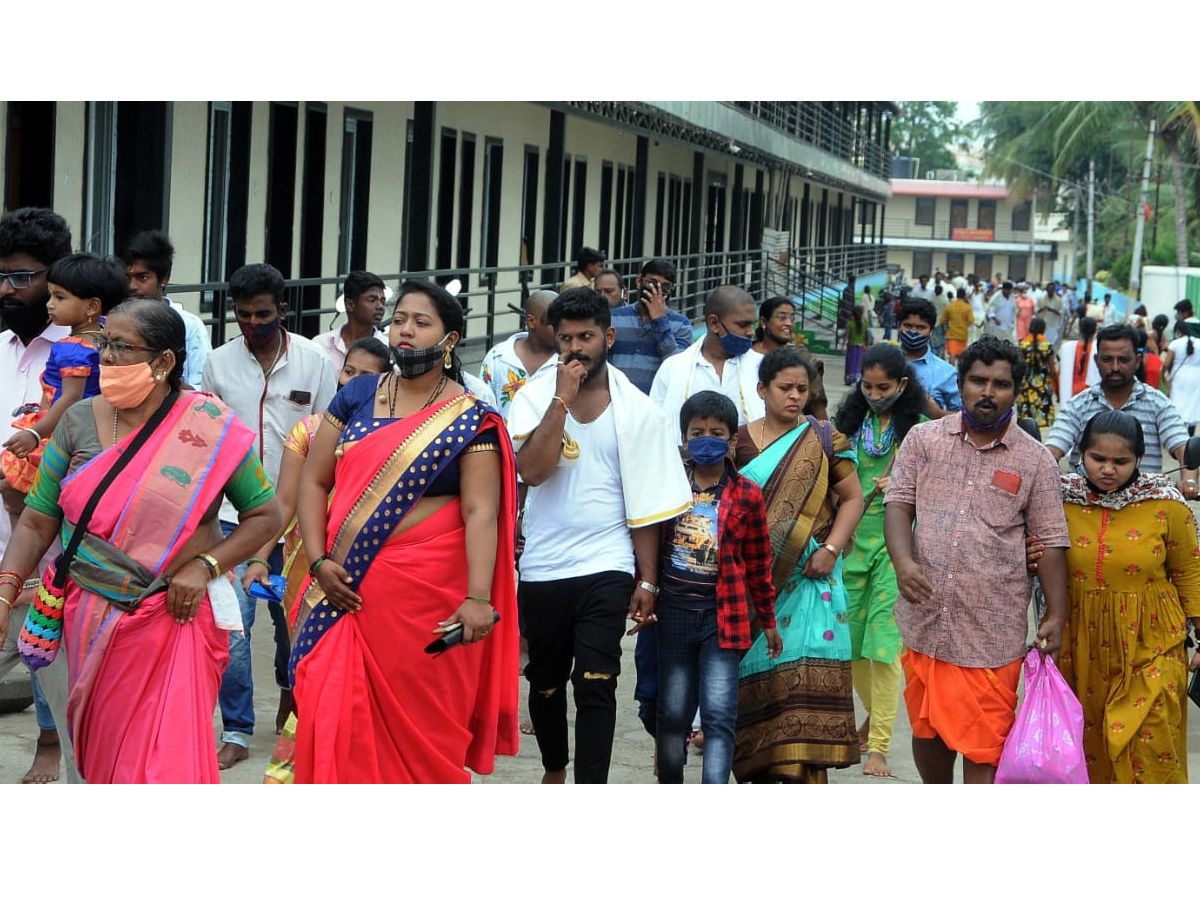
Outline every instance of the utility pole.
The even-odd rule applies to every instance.
[[[1089,182],[1088,205],[1087,234],[1087,266],[1086,270],[1087,282],[1087,287],[1085,295],[1086,302],[1090,302],[1092,293],[1094,272],[1093,267],[1094,225],[1095,175],[1095,164],[1094,159],[1089,161]]]
[[[1150,122],[1143,171],[1140,198],[1135,211],[1137,217],[1129,286],[1132,299],[1139,299],[1141,275],[1141,266],[1145,221],[1144,211],[1148,201],[1153,149],[1156,126],[1156,120],[1152,118]]]
[[[1030,240],[1030,250],[1029,273],[1026,280],[1032,282],[1035,277],[1039,283],[1042,279],[1036,269],[1036,231],[1037,209],[1036,201],[1037,199],[1037,189],[1035,184],[1031,197],[1030,224],[1031,235]]]

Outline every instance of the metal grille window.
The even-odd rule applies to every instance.
[[[936,198],[930,197],[916,197],[915,220],[915,224],[932,226],[935,222],[936,204]]]

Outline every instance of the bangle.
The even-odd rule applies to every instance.
[[[209,571],[211,580],[218,578],[221,573],[220,567],[218,562],[212,555],[205,553],[195,555],[194,559],[201,561]]]
[[[840,550],[830,543],[826,543],[822,545],[823,549],[827,550],[835,556],[839,555]]]
[[[39,445],[43,438],[41,434],[31,427],[27,427],[19,429],[19,431],[28,433],[35,437],[35,439]]]
[[[486,604],[490,606],[491,604],[491,600],[485,598],[471,595],[467,595],[465,599],[478,601]]]
[[[563,398],[555,394],[552,399],[558,401],[563,407],[565,412],[569,412],[570,410],[569,406]]]
[[[310,575],[315,576],[317,571],[320,567],[328,558],[326,555],[321,555],[312,561],[309,566]]]
[[[4,597],[0,594],[0,602],[4,603],[9,608],[10,612],[14,609],[13,602]]]
[[[271,568],[269,561],[260,557],[251,557],[247,562],[247,566],[256,563],[262,566],[270,572]]]
[[[33,577],[35,578],[26,579],[23,583],[23,589],[39,588],[41,581],[41,577]]]
[[[17,580],[18,584],[22,579],[22,575],[14,570],[0,570],[0,578],[7,576],[9,576]]]
[[[642,580],[637,583],[637,587],[646,591],[656,597],[659,595],[659,587],[646,581]]]

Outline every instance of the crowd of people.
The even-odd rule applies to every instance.
[[[852,767],[887,778],[894,720],[904,697],[921,779],[948,783],[961,754],[964,781],[990,781],[1014,717],[1035,573],[1046,610],[1033,627],[1036,650],[1055,656],[1086,709],[1085,747],[1092,781],[1187,781],[1184,717],[1188,626],[1200,624],[1195,471],[1162,475],[1162,452],[1194,465],[1179,404],[1144,383],[1148,342],[1186,393],[1196,358],[1189,307],[1178,342],[1116,321],[1080,336],[1066,370],[1098,376],[1054,411],[1055,357],[1075,303],[1059,291],[922,280],[883,317],[899,340],[873,342],[870,298],[846,316],[856,341],[846,398],[831,411],[820,360],[793,343],[797,302],[723,284],[704,296],[702,336],[670,304],[678,273],[670,259],[648,259],[629,282],[586,247],[569,282],[528,295],[523,330],[488,348],[476,377],[458,357],[466,323],[459,299],[435,283],[410,279],[392,290],[373,272],[349,272],[337,305],[346,321],[311,340],[288,331],[284,277],[271,265],[253,262],[230,275],[229,296],[240,334],[213,349],[201,322],[168,298],[173,250],[165,233],[138,234],[116,260],[73,252],[67,223],[49,209],[19,209],[0,218],[0,408],[13,411],[3,453],[0,581],[2,670],[23,662],[33,671],[39,740],[27,781],[125,782],[211,782],[247,760],[256,725],[249,641],[259,601],[269,605],[279,697],[267,783],[466,782],[518,750],[522,732],[536,740],[545,784],[609,780],[624,636],[636,635],[634,693],[661,783],[681,782],[689,755],[702,752],[701,781],[827,783],[830,769]],[[1026,414],[1050,429],[1044,443],[1015,424]],[[1063,455],[1079,464],[1060,476]]]

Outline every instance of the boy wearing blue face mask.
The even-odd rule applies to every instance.
[[[783,650],[774,615],[775,594],[771,574],[771,548],[763,495],[758,485],[737,473],[729,456],[739,424],[735,404],[720,392],[706,390],[688,397],[680,412],[681,432],[691,460],[684,465],[693,490],[693,508],[663,530],[657,617],[659,677],[656,739],[659,783],[682,783],[686,739],[698,703],[705,736],[702,783],[728,784],[731,772],[737,715],[739,662],[753,640],[750,609],[752,603],[772,658]]]
[[[936,312],[932,303],[927,300],[910,297],[901,303],[897,316],[900,346],[928,397],[925,413],[932,419],[937,419],[962,408],[958,387],[958,373],[955,367],[933,353],[930,347],[930,338],[937,321]]]

